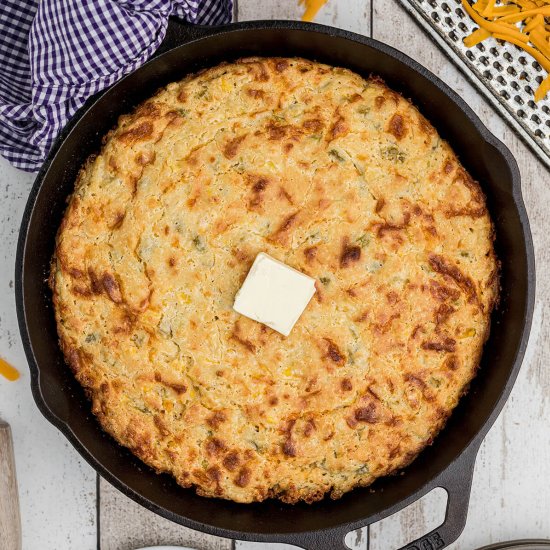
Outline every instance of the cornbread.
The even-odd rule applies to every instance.
[[[101,152],[83,167],[60,228],[50,278],[61,346],[71,370],[90,396],[94,413],[105,430],[158,472],[170,472],[183,487],[194,487],[200,495],[249,502],[275,497],[287,502],[314,501],[329,493],[333,498],[406,466],[434,439],[476,372],[498,292],[498,263],[493,248],[493,230],[482,190],[461,165],[451,148],[413,105],[378,79],[301,59],[254,58],[221,65],[169,85],[121,120],[106,138]],[[261,251],[316,279],[316,293],[288,337],[234,312],[231,305],[255,258]]]

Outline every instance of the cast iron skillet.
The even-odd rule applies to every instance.
[[[88,103],[76,116],[58,140],[33,186],[22,223],[16,265],[16,298],[21,333],[31,372],[33,394],[40,411],[63,433],[94,468],[121,491],[150,510],[183,525],[215,535],[239,539],[293,544],[311,550],[345,550],[345,533],[387,517],[437,487],[445,488],[449,496],[445,522],[437,529],[406,547],[411,550],[444,548],[460,535],[466,520],[475,456],[483,439],[507,399],[517,375],[526,346],[532,317],[535,285],[534,253],[528,221],[522,199],[518,168],[508,149],[492,136],[462,99],[431,73],[400,52],[374,40],[333,28],[296,22],[260,21],[210,29],[189,27],[172,22],[161,54]],[[366,76],[372,73],[379,75],[391,86],[411,99],[451,144],[468,170],[482,183],[496,227],[498,255],[502,262],[502,293],[500,305],[494,316],[479,375],[440,435],[402,475],[380,480],[371,488],[354,490],[335,502],[327,499],[312,505],[301,504],[290,506],[274,501],[248,505],[203,498],[177,486],[170,476],[156,474],[102,431],[90,411],[90,405],[63,360],[58,344],[50,293],[46,283],[55,235],[79,168],[90,154],[99,151],[102,137],[115,125],[118,116],[152,95],[161,86],[201,68],[248,55],[279,56],[299,56],[346,67]]]

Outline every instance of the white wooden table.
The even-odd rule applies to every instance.
[[[372,36],[404,51],[438,75],[467,100],[493,133],[507,144],[518,160],[523,180],[523,190],[534,236],[537,266],[537,299],[532,334],[523,368],[507,406],[484,442],[477,460],[468,522],[462,537],[452,546],[453,550],[468,550],[493,542],[516,538],[550,538],[550,217],[550,174],[410,19],[397,0],[331,0],[317,17],[317,21]],[[14,384],[0,378],[0,416],[11,423],[14,434],[22,513],[24,550],[126,550],[156,544],[187,544],[200,549],[281,550],[289,546],[233,542],[196,533],[162,519],[142,509],[98,477],[65,440],[39,413],[30,394],[29,377],[17,327],[13,289],[15,250],[20,218],[34,176],[17,171],[0,158],[0,355],[21,370],[22,378]],[[442,520],[446,495],[439,489],[404,511],[347,538],[353,549],[391,550],[430,530]],[[235,0],[235,19],[244,20],[265,18],[298,19],[301,13],[294,0]]]

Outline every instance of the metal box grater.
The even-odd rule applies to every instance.
[[[547,74],[534,59],[517,46],[490,38],[472,48],[464,46],[463,39],[479,27],[462,8],[459,0],[402,0],[403,6],[456,64],[495,107],[550,169],[550,101],[548,97],[535,104],[533,97],[534,90]]]

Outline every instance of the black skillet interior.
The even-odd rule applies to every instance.
[[[534,299],[534,257],[527,218],[521,199],[519,173],[510,152],[484,128],[470,109],[448,88],[427,71],[402,54],[375,41],[332,28],[289,22],[270,21],[239,24],[208,31],[173,25],[163,47],[167,51],[128,76],[78,114],[55,146],[31,193],[22,226],[16,271],[18,312],[23,340],[30,364],[34,397],[45,416],[63,431],[85,458],[103,475],[132,498],[168,518],[197,529],[224,536],[271,541],[293,540],[290,534],[332,528],[348,530],[380,519],[437,486],[437,477],[470,446],[475,451],[511,391],[526,346]],[[118,116],[152,95],[161,86],[202,68],[248,55],[300,56],[349,68],[367,77],[371,73],[382,76],[390,86],[408,96],[451,144],[468,170],[482,183],[495,224],[497,252],[502,262],[502,294],[500,306],[494,315],[492,331],[484,353],[480,373],[439,437],[406,471],[405,475],[377,481],[375,494],[368,489],[353,491],[337,501],[326,500],[313,505],[287,506],[277,502],[243,505],[198,497],[191,490],[181,490],[169,476],[157,475],[101,431],[80,388],[66,367],[58,345],[50,294],[46,282],[57,229],[79,168],[89,155],[99,151],[102,136],[115,125]]]

